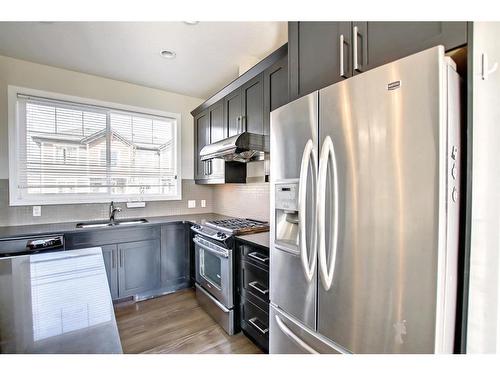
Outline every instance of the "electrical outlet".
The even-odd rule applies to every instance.
[[[188,208],[195,208],[196,206],[196,200],[188,200]]]
[[[39,216],[37,217],[41,216],[41,206],[33,206],[33,216]]]
[[[204,208],[206,207],[206,200],[201,200],[201,207]]]

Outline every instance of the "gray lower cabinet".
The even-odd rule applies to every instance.
[[[186,229],[186,224],[181,221],[167,224],[123,229],[93,230],[65,234],[66,249],[78,249],[90,247],[101,247],[111,295],[113,300],[121,299],[137,295],[160,295],[190,286],[189,233]]]
[[[240,301],[240,325],[243,332],[263,350],[268,353],[269,343],[269,248],[251,244],[237,240],[236,245],[239,267],[239,272],[238,281],[236,286]]]
[[[118,274],[118,293],[120,298],[132,296],[144,292],[156,289],[160,287],[160,241],[156,238],[155,240],[132,242],[130,243],[118,244],[119,265]]]
[[[111,296],[113,300],[118,298],[118,276],[117,257],[118,259],[117,250],[117,245],[106,245],[101,247],[108,281],[110,289]]]
[[[176,223],[162,226],[161,231],[161,282],[162,288],[166,288],[169,290],[173,290],[188,286],[190,283],[190,264],[189,241],[189,225],[182,223]]]

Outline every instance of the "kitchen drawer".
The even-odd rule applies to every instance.
[[[74,233],[65,234],[66,246],[67,249],[74,249],[97,246],[108,244],[131,242],[145,240],[160,239],[160,226],[148,226],[146,227],[138,228],[138,227],[122,229],[116,228],[100,230],[96,230]]]
[[[269,256],[268,251],[263,249],[242,244],[244,245],[239,245],[240,249],[241,259],[248,262],[256,265],[267,270],[269,269]]]
[[[269,309],[269,302],[266,301],[258,297],[253,294],[243,290],[240,295],[241,297],[241,301],[243,302],[247,300],[249,301],[264,311],[268,311]]]
[[[242,288],[245,293],[250,293],[262,300],[262,301],[267,302],[269,301],[269,274],[267,270],[257,266],[251,263],[246,261],[242,261],[241,278],[241,284]]]
[[[241,327],[245,332],[249,336],[263,349],[267,352],[269,345],[269,315],[268,311],[264,311],[255,305],[247,299],[241,304]]]

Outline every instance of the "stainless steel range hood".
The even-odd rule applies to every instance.
[[[246,132],[239,134],[205,146],[204,146],[200,152],[201,160],[205,161],[216,158],[224,159],[226,161],[250,162],[251,161],[264,160],[265,154],[269,152],[269,136]]]

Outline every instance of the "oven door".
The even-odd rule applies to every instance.
[[[227,308],[230,309],[233,307],[233,280],[232,257],[232,251],[205,239],[198,235],[194,237],[195,249],[196,277],[197,284],[199,284]]]

